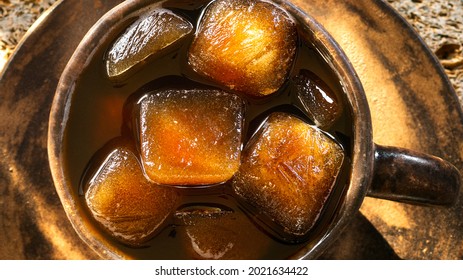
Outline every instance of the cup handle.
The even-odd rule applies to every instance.
[[[367,195],[373,197],[408,203],[434,205],[450,206],[456,203],[461,185],[461,176],[459,170],[454,166],[448,162],[436,157],[402,148],[382,146],[375,144],[375,156],[374,175],[372,183]]]

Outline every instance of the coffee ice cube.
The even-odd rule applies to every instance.
[[[151,238],[161,226],[167,217],[172,214],[179,198],[179,194],[174,188],[158,186],[148,181],[144,175],[136,155],[128,146],[122,145],[113,148],[86,183],[85,201],[92,215],[101,226],[115,238],[126,244],[137,246]]]
[[[297,95],[302,104],[316,124],[320,127],[328,127],[334,123],[338,119],[342,112],[342,107],[336,95],[324,81],[311,71],[303,69],[299,73],[298,75],[293,78],[293,82],[297,91]]]
[[[216,0],[208,7],[200,21],[198,30],[189,51],[189,63],[195,71],[233,90],[255,96],[264,96],[276,92],[286,80],[295,57],[297,36],[295,21],[281,8],[269,2],[257,0]]]
[[[178,236],[183,242],[188,255],[193,259],[257,259],[266,252],[268,245],[266,241],[259,237],[253,230],[256,230],[252,224],[243,214],[239,214],[223,206],[197,205],[182,208],[176,212],[175,216],[179,225],[177,231]]]
[[[106,69],[108,77],[113,81],[118,82],[122,81],[136,71],[139,67],[145,63],[147,59],[158,54],[163,50],[170,46],[192,32],[193,28],[191,23],[179,16],[166,9],[158,9],[143,15],[126,29],[111,46],[106,56]]]
[[[342,164],[344,156],[343,149],[335,142],[318,129],[309,125],[297,117],[284,113],[273,113],[250,141],[243,151],[242,156],[242,163],[234,181],[234,190],[242,198],[282,227],[285,232],[295,236],[303,236],[313,227],[334,185]]]
[[[230,179],[239,169],[244,108],[244,104],[238,96],[221,91],[204,89],[190,90],[167,89],[152,92],[144,96],[139,102],[138,120],[141,157],[145,172],[151,180],[159,184],[176,185],[206,185],[224,182]]]

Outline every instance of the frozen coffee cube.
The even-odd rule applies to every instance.
[[[315,74],[308,70],[301,70],[299,74],[293,78],[293,80],[297,93],[299,99],[310,116],[319,127],[328,127],[334,123],[338,119],[342,112],[342,107],[338,100],[336,95],[328,86],[328,85]]]
[[[166,219],[173,211],[177,203],[179,196],[176,189],[158,186],[151,183],[145,178],[135,154],[127,146],[114,147],[87,183],[85,195],[85,200],[92,215],[99,224],[115,238],[127,244],[137,246],[151,238],[157,231]]]
[[[342,164],[344,156],[342,148],[318,129],[307,124],[298,118],[284,113],[273,113],[250,141],[242,155],[242,164],[234,181],[235,192],[251,205],[258,209],[283,228],[285,232],[295,236],[305,235],[312,227],[316,221],[334,185]]]
[[[140,100],[139,113],[139,134],[141,157],[145,171],[151,180],[159,184],[178,185],[204,185],[225,182],[235,174],[239,167],[244,104],[238,96],[217,90],[179,90],[173,89],[152,92],[146,95]]]
[[[170,11],[163,9],[158,9],[142,16],[126,29],[122,35],[116,40],[110,48],[106,56],[106,68],[109,79],[119,83],[129,76],[145,63],[148,58],[157,54],[192,32],[193,28],[191,23]]]
[[[196,35],[189,52],[189,63],[195,71],[233,90],[255,96],[264,96],[276,92],[286,80],[295,56],[297,36],[295,23],[285,11],[270,2],[254,0],[215,0],[207,9],[201,19]]]
[[[244,214],[239,214],[230,209],[219,206],[208,206],[199,205],[182,208],[174,214],[179,225],[177,229],[178,236],[182,241],[187,254],[193,259],[257,259],[266,252],[268,245],[266,241],[261,239],[254,231],[254,227]]]

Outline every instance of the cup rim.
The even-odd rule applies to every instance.
[[[359,78],[346,55],[336,42],[320,23],[290,2],[286,0],[272,0],[276,3],[300,18],[312,32],[316,43],[326,61],[335,72],[342,83],[342,87],[352,111],[353,133],[353,149],[349,183],[343,201],[323,235],[316,239],[291,257],[293,259],[313,259],[320,255],[339,235],[359,209],[367,192],[372,179],[374,158],[374,146],[372,138],[371,116],[366,96]],[[71,98],[78,78],[80,74],[92,60],[98,46],[105,42],[110,32],[106,32],[123,19],[132,16],[144,10],[160,5],[163,1],[135,0],[121,3],[109,11],[94,24],[79,44],[66,66],[59,80],[50,112],[48,136],[48,153],[50,169],[55,187],[66,214],[75,230],[81,239],[101,257],[105,259],[124,259],[128,258],[123,252],[113,246],[107,241],[94,235],[80,218],[77,204],[70,190],[72,186],[63,169],[63,140],[71,104]]]

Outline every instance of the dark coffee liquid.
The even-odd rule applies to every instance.
[[[93,219],[86,207],[81,188],[83,174],[95,172],[93,164],[87,165],[102,147],[112,139],[120,137],[133,138],[130,109],[133,102],[147,91],[157,88],[192,88],[196,86],[222,88],[193,72],[187,64],[187,52],[194,35],[190,35],[179,45],[147,64],[121,86],[114,86],[108,79],[105,72],[103,60],[105,53],[114,39],[135,19],[129,18],[119,27],[111,31],[111,39],[97,49],[94,58],[77,81],[74,91],[64,140],[65,154],[65,169],[70,185],[74,186],[73,193],[79,203],[78,207],[92,233],[101,236],[125,254],[135,259],[178,259],[193,258],[188,254],[183,242],[176,236],[180,225],[172,218],[167,220],[162,230],[150,241],[140,248],[134,248],[121,244],[104,231]],[[310,245],[315,236],[320,235],[331,219],[348,183],[348,178],[351,154],[352,120],[339,80],[304,32],[297,22],[299,37],[297,56],[288,80],[278,92],[268,97],[252,98],[241,95],[246,104],[246,110],[243,140],[245,144],[271,112],[285,112],[298,116],[308,123],[314,124],[297,97],[291,80],[302,69],[310,70],[323,80],[331,89],[344,106],[343,114],[338,120],[326,133],[345,149],[345,161],[331,195],[316,225],[304,240],[295,242],[285,237],[280,228],[268,221],[255,209],[239,201],[234,194],[230,182],[214,186],[180,188],[183,198],[178,207],[186,205],[221,205],[250,221],[243,226],[250,227],[249,232],[260,239],[268,241],[267,249],[252,254],[252,258],[269,259],[281,259],[290,257],[305,246]],[[196,24],[204,8],[208,1],[166,1],[162,5]]]

